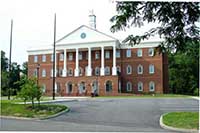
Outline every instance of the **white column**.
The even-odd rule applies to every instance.
[[[61,76],[66,77],[67,73],[67,63],[66,52],[67,52],[65,48],[64,51],[64,57],[63,70],[63,75]]]
[[[89,46],[88,51],[88,63],[87,76],[92,76],[92,72],[91,63],[91,48]]]
[[[117,72],[116,69],[117,71],[116,66],[116,47],[117,46],[113,45],[113,64],[112,71],[112,75],[117,75]]]
[[[101,50],[101,68],[100,75],[103,76],[105,75],[104,66],[104,47],[102,45]]]
[[[79,52],[77,47],[76,50],[76,61],[75,72],[74,70],[75,77],[78,77],[79,75]]]

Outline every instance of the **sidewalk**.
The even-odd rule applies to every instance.
[[[55,100],[50,99],[45,101],[40,101],[40,103],[47,103],[60,102],[64,102],[79,101],[86,100],[92,98],[90,97],[55,97]],[[16,102],[16,104],[24,104],[24,102]],[[27,104],[31,104],[31,102],[26,102]]]
[[[200,97],[194,96],[191,98],[198,100],[200,100]]]

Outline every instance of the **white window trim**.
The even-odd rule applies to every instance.
[[[126,87],[127,92],[131,92],[132,90],[132,83],[131,82],[127,82]],[[127,87],[130,85],[130,88]]]
[[[142,49],[138,49],[137,52],[137,57],[142,57],[143,56],[143,52]]]
[[[79,76],[82,76],[83,74],[83,68],[81,67],[79,67]]]
[[[73,76],[73,70],[74,69],[70,68],[68,70],[68,76]],[[70,71],[70,69],[72,73],[71,74],[69,73]]]
[[[46,55],[42,55],[42,62],[46,62]]]
[[[154,54],[154,48],[149,48],[148,50],[148,54],[149,56],[153,56]],[[150,55],[149,53],[151,49],[152,51],[152,53]]]
[[[105,75],[110,75],[110,67],[106,66],[108,67],[105,67]],[[106,73],[106,70],[108,70],[108,73]]]
[[[142,93],[143,89],[143,83],[142,82],[138,82],[138,91],[141,91]],[[140,90],[140,84],[141,86],[142,89]]]
[[[34,63],[37,63],[38,61],[38,56],[36,55],[34,55]]]
[[[46,70],[44,68],[42,71],[42,77],[46,77]]]
[[[120,50],[116,50],[116,58],[120,58],[121,57],[121,53]]]
[[[62,61],[64,60],[64,53],[60,53],[59,60]]]
[[[149,74],[154,74],[155,72],[155,68],[153,64],[150,64],[149,67]],[[152,71],[151,72],[151,70],[152,70]]]
[[[51,62],[53,62],[53,54],[51,54]]]
[[[132,73],[132,66],[131,65],[127,65],[126,70],[127,75],[133,74]],[[130,68],[130,72],[128,72],[128,68]]]
[[[99,59],[100,58],[100,54],[99,51],[96,51],[95,54],[95,59]],[[97,55],[98,55],[98,56],[97,57]]]
[[[95,76],[100,75],[100,69],[101,68],[97,67],[95,69],[95,75],[97,75]],[[98,74],[97,73],[98,70]]]
[[[37,77],[37,69],[34,69],[33,76]]]
[[[143,74],[143,67],[140,63],[140,65],[138,65],[137,70],[138,75],[139,74]],[[139,68],[141,67],[141,72],[139,72]]]
[[[69,55],[68,60],[71,61],[73,60],[73,53],[69,53]]]
[[[129,58],[132,56],[132,52],[131,49],[127,49],[126,52],[126,57]],[[130,50],[130,55],[128,54],[129,52]]]
[[[121,71],[121,67],[119,66],[117,66],[117,72],[119,70],[120,73]]]
[[[110,51],[105,51],[105,59],[110,59]]]
[[[83,59],[83,55],[82,51],[79,51],[78,57],[80,61],[81,60]]]
[[[154,92],[155,90],[155,82],[151,81],[149,83],[149,90],[150,92]],[[151,90],[151,85],[153,85],[153,90]]]
[[[42,92],[45,93],[46,91],[46,85],[44,84],[42,84]]]

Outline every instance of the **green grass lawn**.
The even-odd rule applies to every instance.
[[[21,117],[38,118],[43,118],[48,116],[53,115],[66,109],[67,109],[67,107],[62,105],[47,105],[41,104],[39,108],[37,104],[35,104],[35,109],[32,109],[31,104],[25,104],[27,105],[19,104],[15,104],[11,101],[6,100],[2,100],[1,103],[1,115],[4,116],[10,116]]]
[[[169,113],[163,116],[163,123],[169,126],[170,126],[178,128],[193,129],[199,129],[199,113],[197,112],[171,112],[173,113]]]
[[[172,94],[153,94],[155,95],[151,94],[132,94],[134,95],[122,96],[99,96],[96,98],[185,98],[192,97],[188,95],[184,95]]]

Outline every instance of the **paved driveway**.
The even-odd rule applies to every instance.
[[[25,125],[27,124],[23,130],[27,129],[41,131],[133,131],[137,132],[138,131],[143,131],[160,132],[169,131],[162,129],[159,125],[159,121],[160,115],[167,112],[176,111],[198,111],[198,100],[193,99],[177,98],[154,98],[156,99],[150,98],[118,98],[120,99],[115,98],[111,99],[106,98],[104,99],[98,98],[96,99],[87,99],[79,101],[67,102],[59,102],[59,104],[63,104],[70,107],[71,111],[60,116],[43,121],[19,121],[18,119],[19,124],[25,123]],[[18,122],[15,120],[4,119],[2,129],[12,130],[12,121],[14,123]],[[17,126],[13,127],[13,128],[18,129]],[[31,128],[35,126],[37,128]],[[9,128],[9,124],[11,125]]]

